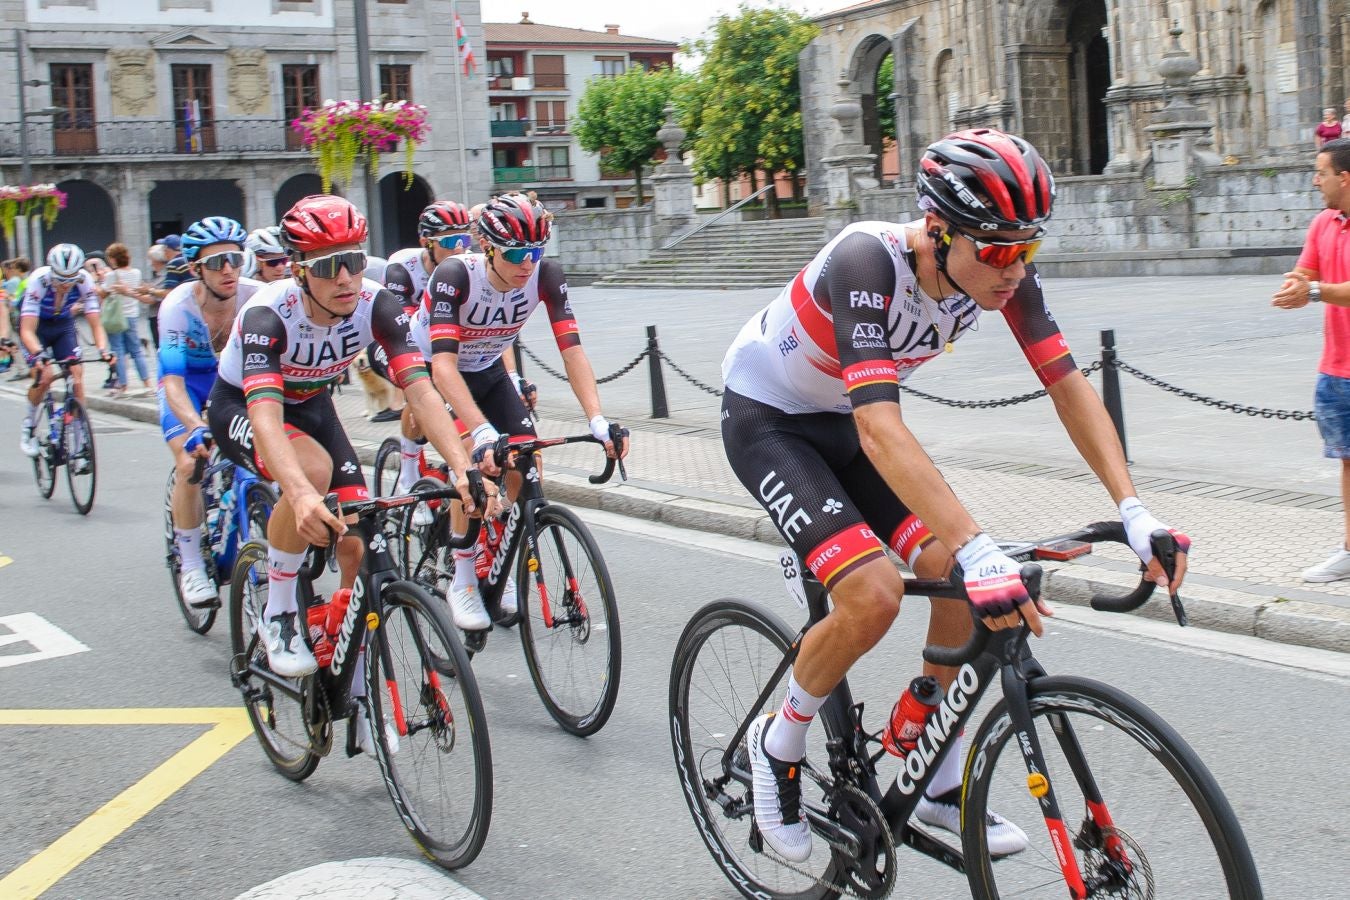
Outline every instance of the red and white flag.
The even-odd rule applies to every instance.
[[[459,56],[465,75],[470,74],[471,69],[476,72],[476,64],[470,43],[459,15],[456,13],[454,17],[456,42]]]

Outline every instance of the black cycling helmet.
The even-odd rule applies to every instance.
[[[983,231],[1019,230],[1039,226],[1050,217],[1055,192],[1053,176],[1038,152],[1024,139],[992,129],[973,129],[954,133],[930,145],[921,159],[916,184],[921,207],[933,210],[945,220],[956,226]]]
[[[497,247],[508,249],[543,247],[549,238],[551,230],[551,218],[541,204],[530,200],[523,195],[506,195],[490,201],[483,209],[477,221],[479,234]]]
[[[419,237],[428,237],[449,232],[458,232],[467,231],[472,223],[467,208],[457,202],[445,200],[438,200],[424,208],[419,217],[417,226]]]

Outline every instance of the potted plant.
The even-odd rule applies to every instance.
[[[317,109],[306,109],[290,126],[301,135],[303,146],[314,154],[325,193],[330,191],[334,180],[349,181],[358,157],[364,157],[372,175],[378,170],[379,154],[393,152],[402,141],[406,153],[405,186],[411,186],[413,157],[416,146],[424,141],[428,130],[426,107],[404,101],[385,102],[375,101],[327,100]]]
[[[15,221],[18,216],[41,215],[46,227],[50,228],[55,222],[60,211],[66,207],[68,198],[66,193],[57,188],[55,184],[48,183],[33,185],[0,185],[0,224],[8,241],[13,243],[15,235]]]

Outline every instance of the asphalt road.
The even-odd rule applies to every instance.
[[[496,633],[474,665],[486,703],[496,769],[494,819],[485,849],[474,865],[449,877],[485,898],[728,898],[735,895],[697,838],[677,787],[668,739],[665,698],[672,650],[682,625],[703,602],[724,595],[758,596],[791,622],[795,612],[778,587],[770,547],[587,512],[610,563],[623,613],[624,667],[619,705],[605,730],[589,740],[572,739],[553,725],[534,694],[514,633]],[[20,641],[0,645],[0,685],[6,710],[135,709],[144,720],[185,707],[236,712],[240,700],[227,679],[228,635],[224,620],[205,638],[188,633],[175,608],[162,562],[161,493],[169,462],[157,434],[142,425],[96,418],[102,477],[94,512],[79,518],[60,484],[53,500],[40,500],[17,444],[18,402],[3,396],[0,415],[0,620],[32,612],[89,648],[83,652],[6,666],[5,660],[33,649]],[[1037,651],[1050,671],[1090,674],[1118,685],[1163,713],[1207,762],[1230,797],[1253,846],[1269,897],[1305,900],[1345,896],[1345,773],[1350,767],[1350,674],[1343,656],[1220,635],[1197,650],[1201,637],[1149,622],[1111,622],[1109,632],[1084,610],[1066,610]],[[106,841],[86,829],[57,847],[59,859],[82,858],[42,896],[50,898],[229,898],[300,868],[359,857],[417,858],[371,759],[331,757],[301,786],[277,776],[249,734]],[[54,844],[108,801],[208,731],[201,724],[0,724],[0,879]],[[898,687],[916,669],[924,603],[907,602],[889,639],[854,672],[854,693],[872,710],[889,709]],[[967,896],[963,880],[925,859],[903,851],[897,896],[939,899]]]

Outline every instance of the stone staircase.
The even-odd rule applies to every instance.
[[[773,221],[717,224],[709,226],[668,251],[658,249],[646,260],[609,274],[593,282],[598,287],[703,288],[755,288],[784,286],[826,243],[824,220],[819,218],[799,218]]]

